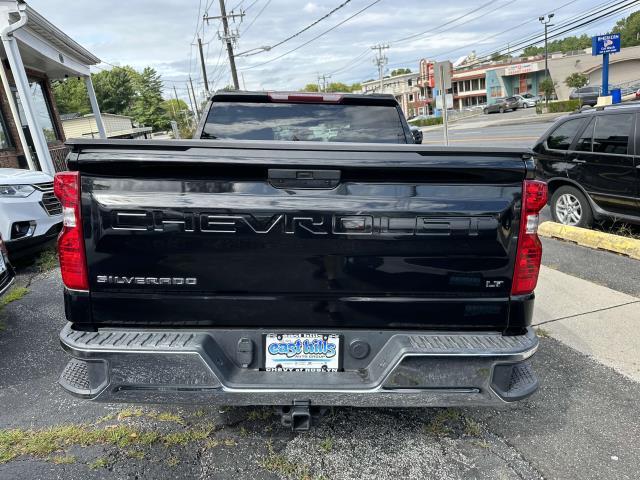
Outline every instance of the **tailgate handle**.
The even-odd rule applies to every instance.
[[[332,189],[338,186],[340,182],[341,174],[340,170],[320,170],[298,169],[268,169],[268,175],[269,183],[276,188],[316,189]]]

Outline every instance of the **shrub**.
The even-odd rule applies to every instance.
[[[569,112],[573,111],[578,110],[581,106],[580,100],[574,99],[575,100],[555,101],[550,101],[548,104],[548,108],[547,113]],[[543,113],[543,109],[545,105],[543,103],[539,103],[536,107],[536,113]]]
[[[414,121],[416,122],[410,122],[408,123],[412,126],[428,126],[439,125],[443,123],[443,118],[441,117],[432,117],[434,118],[430,118]]]

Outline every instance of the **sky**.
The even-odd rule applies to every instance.
[[[345,5],[307,31],[270,51],[236,58],[241,88],[283,90],[300,88],[309,83],[316,83],[318,74],[331,74],[330,80],[349,83],[378,77],[371,45],[389,43],[387,71],[405,66],[415,71],[420,58],[455,60],[475,50],[481,56],[543,32],[538,16],[555,11],[554,24],[559,26],[584,12],[619,2],[596,0],[492,0],[458,0],[454,2],[429,0],[226,0],[227,14],[245,12],[244,17],[229,24],[240,36],[235,47],[237,53],[275,44],[306,27],[346,1]],[[232,84],[226,51],[217,35],[222,29],[219,20],[201,21],[206,11],[212,17],[220,14],[219,0],[131,0],[127,2],[98,0],[27,0],[32,7],[105,62],[92,70],[97,72],[112,65],[130,65],[138,69],[151,66],[162,75],[167,96],[176,88],[178,95],[186,100],[187,79],[191,74],[197,91],[203,93],[204,89],[198,55],[197,37],[202,38],[210,91]],[[570,33],[594,35],[607,32],[617,20],[640,8],[639,4]],[[312,38],[346,20],[343,24],[317,39]],[[311,40],[308,44],[291,53],[287,52]]]

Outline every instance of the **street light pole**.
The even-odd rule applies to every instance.
[[[544,32],[545,54],[545,76],[549,78],[548,59],[548,27],[554,25],[550,25],[550,20],[554,17],[554,13],[547,14],[549,15],[539,17],[539,21],[544,25]]]

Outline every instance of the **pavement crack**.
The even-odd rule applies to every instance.
[[[544,321],[537,323],[531,325],[535,327],[559,321],[572,318],[610,310],[634,304],[640,303],[640,300],[635,300],[629,302],[602,308],[580,313],[561,317]]]

